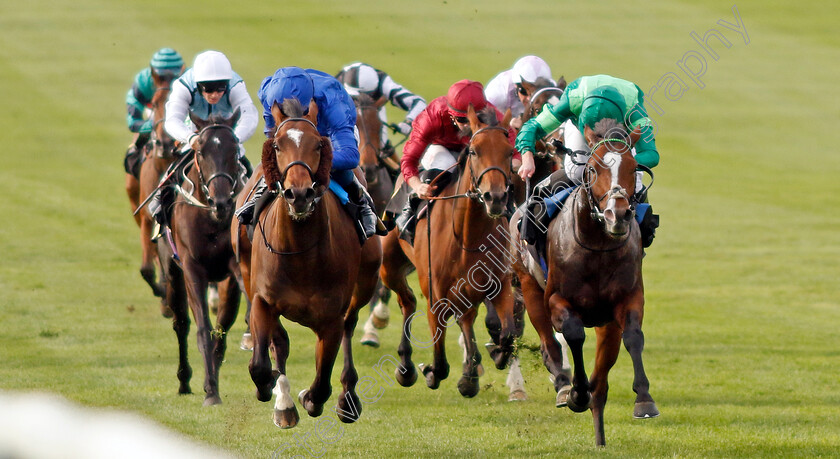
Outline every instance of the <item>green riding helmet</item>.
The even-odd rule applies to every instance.
[[[150,62],[150,65],[153,71],[160,76],[167,77],[177,77],[181,75],[184,64],[183,59],[179,53],[170,48],[160,48],[153,56]]]

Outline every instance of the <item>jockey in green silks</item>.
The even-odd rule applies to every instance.
[[[595,123],[607,118],[614,119],[625,126],[629,133],[640,126],[642,135],[634,146],[634,157],[638,164],[651,168],[659,164],[659,154],[655,144],[653,122],[648,116],[643,103],[644,94],[638,86],[631,82],[606,75],[583,76],[570,83],[557,104],[545,106],[541,112],[523,125],[516,138],[516,148],[523,156],[523,164],[527,163],[525,156],[534,154],[536,141],[545,137],[570,119],[582,134],[586,127],[594,128]],[[535,187],[534,194],[528,208],[536,218],[544,216],[545,212],[540,207],[542,199],[581,182],[583,172],[590,150],[583,142],[567,143],[566,147],[572,150],[564,157],[564,168],[557,171]],[[648,235],[643,227],[643,240],[646,248],[653,239],[652,229]],[[542,221],[543,225],[528,225],[529,229],[544,232],[548,221]],[[522,234],[523,238],[533,244],[536,234]],[[642,189],[640,178],[635,191]],[[639,202],[646,200],[646,196],[639,196]],[[576,138],[580,138],[579,133],[574,133]],[[566,138],[571,137],[567,131]]]

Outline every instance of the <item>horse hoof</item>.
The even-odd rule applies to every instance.
[[[556,407],[559,408],[567,406],[570,392],[573,386],[570,385],[566,385],[561,387],[557,394],[556,399]]]
[[[214,394],[216,395],[207,395],[204,400],[203,405],[204,406],[213,406],[222,404],[222,400],[218,394]]]
[[[257,387],[256,391],[256,395],[257,399],[261,402],[267,402],[271,400],[272,396],[272,386],[264,386],[262,387]]]
[[[254,345],[254,341],[251,333],[244,333],[240,342],[239,348],[244,351],[253,351]]]
[[[378,348],[380,345],[379,339],[377,335],[373,333],[369,333],[365,332],[361,339],[361,344],[375,348]]]
[[[410,387],[414,385],[418,377],[418,374],[413,364],[406,367],[406,372],[402,373],[398,367],[395,371],[395,377],[397,381],[401,386],[406,387]]]
[[[190,386],[187,384],[183,384],[179,387],[178,391],[179,395],[184,395],[191,394],[192,392]]]
[[[300,418],[296,408],[294,405],[291,409],[279,410],[275,409],[273,415],[273,421],[276,426],[282,429],[286,429],[294,427],[298,424]]]
[[[660,413],[656,406],[655,402],[651,401],[647,402],[639,402],[635,403],[633,417],[636,419],[645,419],[658,417]]]
[[[310,417],[316,417],[320,416],[323,412],[323,404],[316,405],[311,399],[311,394],[309,389],[302,389],[298,396],[299,401]]]
[[[439,388],[440,380],[438,380],[434,373],[434,369],[430,366],[426,366],[423,364],[419,364],[421,371],[425,376],[427,386],[431,389],[435,390]]]
[[[514,390],[509,394],[508,401],[511,402],[522,401],[526,401],[527,399],[527,395],[525,391],[523,390]]]
[[[382,329],[386,328],[389,324],[389,319],[390,319],[388,307],[382,303],[378,303],[374,308],[371,317],[371,321],[373,325],[376,329]]]
[[[578,393],[572,388],[567,399],[567,404],[570,409],[574,412],[579,413],[586,411],[589,407],[591,399],[591,395],[587,392],[582,396],[578,395]]]
[[[463,375],[459,380],[457,386],[460,393],[463,397],[467,398],[471,398],[478,394],[479,390],[478,377],[474,376]]]
[[[160,307],[160,311],[163,317],[166,318],[171,318],[175,315],[172,309],[162,301],[161,302]]]
[[[339,398],[337,405],[336,413],[339,419],[340,420],[345,423],[353,423],[359,419],[362,411],[362,405],[357,395],[353,393],[342,393]]]

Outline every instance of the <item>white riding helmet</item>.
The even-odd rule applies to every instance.
[[[343,68],[344,74],[343,78],[345,90],[352,96],[357,96],[360,92],[369,93],[375,91],[379,84],[379,78],[375,69],[369,65],[361,63],[354,63]]]
[[[522,82],[533,83],[540,77],[553,81],[551,77],[551,71],[549,66],[544,60],[536,56],[531,55],[520,58],[514,65],[512,78],[514,83],[517,84]]]
[[[194,78],[196,82],[200,82],[229,80],[233,77],[233,73],[231,65],[229,61],[223,53],[216,51],[206,51],[196,56],[193,67]]]

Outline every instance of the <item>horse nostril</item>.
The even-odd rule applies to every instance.
[[[486,202],[492,202],[493,200],[493,195],[492,193],[488,191],[483,194],[483,200]]]
[[[624,220],[629,222],[630,221],[635,217],[634,212],[629,210],[625,212],[624,216]]]
[[[284,198],[287,202],[291,203],[295,201],[295,196],[293,190],[289,189],[285,189],[283,193]]]
[[[615,222],[616,218],[616,216],[614,211],[615,210],[607,208],[603,213],[605,220],[611,222]]]
[[[208,205],[212,207],[215,207],[216,203],[215,199],[211,198],[213,197],[208,197]]]
[[[315,195],[315,190],[312,188],[307,188],[305,192],[305,199],[306,201],[310,201],[314,199]]]

